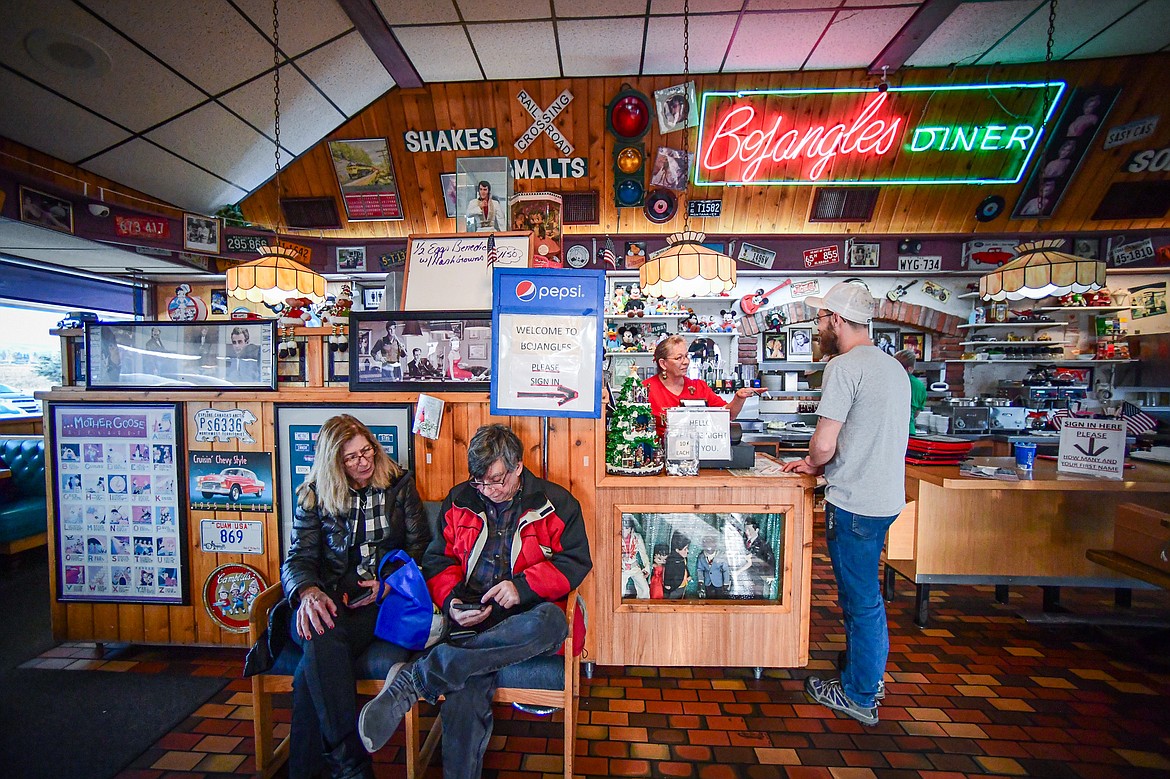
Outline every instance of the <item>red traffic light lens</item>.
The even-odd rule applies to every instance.
[[[631,95],[626,95],[613,104],[610,111],[610,123],[615,133],[624,138],[638,138],[646,132],[650,119],[649,107],[646,101],[639,96]]]

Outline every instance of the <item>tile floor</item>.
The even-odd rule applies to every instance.
[[[820,545],[815,551],[809,669],[769,669],[757,681],[752,669],[598,667],[583,684],[575,768],[580,777],[692,777],[696,779],[884,779],[889,778],[956,779],[969,776],[1022,776],[1085,779],[1160,778],[1170,777],[1170,636],[1141,629],[1029,625],[1019,615],[1040,610],[1041,592],[1032,586],[1013,589],[1008,604],[995,603],[993,587],[936,587],[928,629],[912,624],[913,587],[899,579],[897,599],[889,604],[891,648],[881,722],[871,729],[810,702],[801,690],[807,672],[830,672],[844,640],[827,556]],[[238,650],[172,649],[65,644],[25,665],[132,673],[178,671],[236,679],[118,775],[118,779],[187,779],[250,775],[254,772],[249,683],[238,678],[244,654]],[[540,779],[561,774],[559,727],[544,719],[500,708],[484,774],[507,779]],[[1063,590],[1062,605],[1075,614],[1108,613],[1170,618],[1170,593],[1136,591],[1131,610],[1115,610],[1111,590]],[[379,778],[404,776],[401,732],[375,758]],[[288,709],[277,709],[276,720],[288,723]],[[427,776],[442,776],[436,760]]]

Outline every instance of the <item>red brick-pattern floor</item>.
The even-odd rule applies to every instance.
[[[809,671],[830,675],[844,639],[828,559],[819,545],[815,555],[809,668],[765,670],[758,681],[752,669],[599,667],[583,683],[574,772],[585,777],[690,777],[694,779],[896,779],[957,779],[970,776],[1024,776],[1060,779],[1120,779],[1170,776],[1170,647],[1166,634],[1125,628],[1031,626],[1018,615],[1040,610],[1040,590],[1026,586],[1012,591],[1008,604],[996,604],[992,587],[936,587],[928,629],[912,624],[913,587],[899,579],[897,597],[889,606],[891,648],[880,724],[871,729],[808,701],[801,689]],[[229,677],[235,680],[124,770],[118,779],[210,778],[254,774],[250,686],[239,678],[241,651],[120,647],[101,651],[92,645],[68,643],[25,665],[148,674],[164,670]],[[559,713],[548,719],[499,708],[484,775],[508,779],[544,779],[562,772]],[[1170,594],[1135,591],[1132,609],[1115,610],[1110,590],[1064,590],[1062,602],[1070,612],[1170,616]],[[404,776],[401,731],[375,758],[379,778]],[[287,724],[289,709],[277,708],[274,718]],[[436,761],[427,776],[442,776]]]

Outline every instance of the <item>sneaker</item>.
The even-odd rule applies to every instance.
[[[829,708],[843,713],[868,726],[876,725],[879,721],[877,707],[862,707],[855,703],[845,694],[839,679],[833,679],[823,680],[815,676],[809,676],[805,682],[805,692],[815,701]]]
[[[878,701],[884,700],[886,696],[886,691],[885,686],[884,679],[880,679],[878,683],[878,688],[875,694],[875,700]]]
[[[419,699],[411,668],[408,663],[397,663],[391,668],[381,691],[362,708],[358,720],[358,731],[363,744],[368,752],[374,753],[386,743],[397,729],[404,716]]]

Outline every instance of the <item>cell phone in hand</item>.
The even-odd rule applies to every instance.
[[[374,589],[370,588],[363,588],[363,593],[356,593],[352,595],[348,593],[345,596],[345,602],[347,607],[351,609],[359,608],[374,602],[376,598],[376,593]]]
[[[460,602],[458,603],[453,603],[452,606],[455,610],[466,611],[481,610],[485,608],[485,604],[477,602]]]

